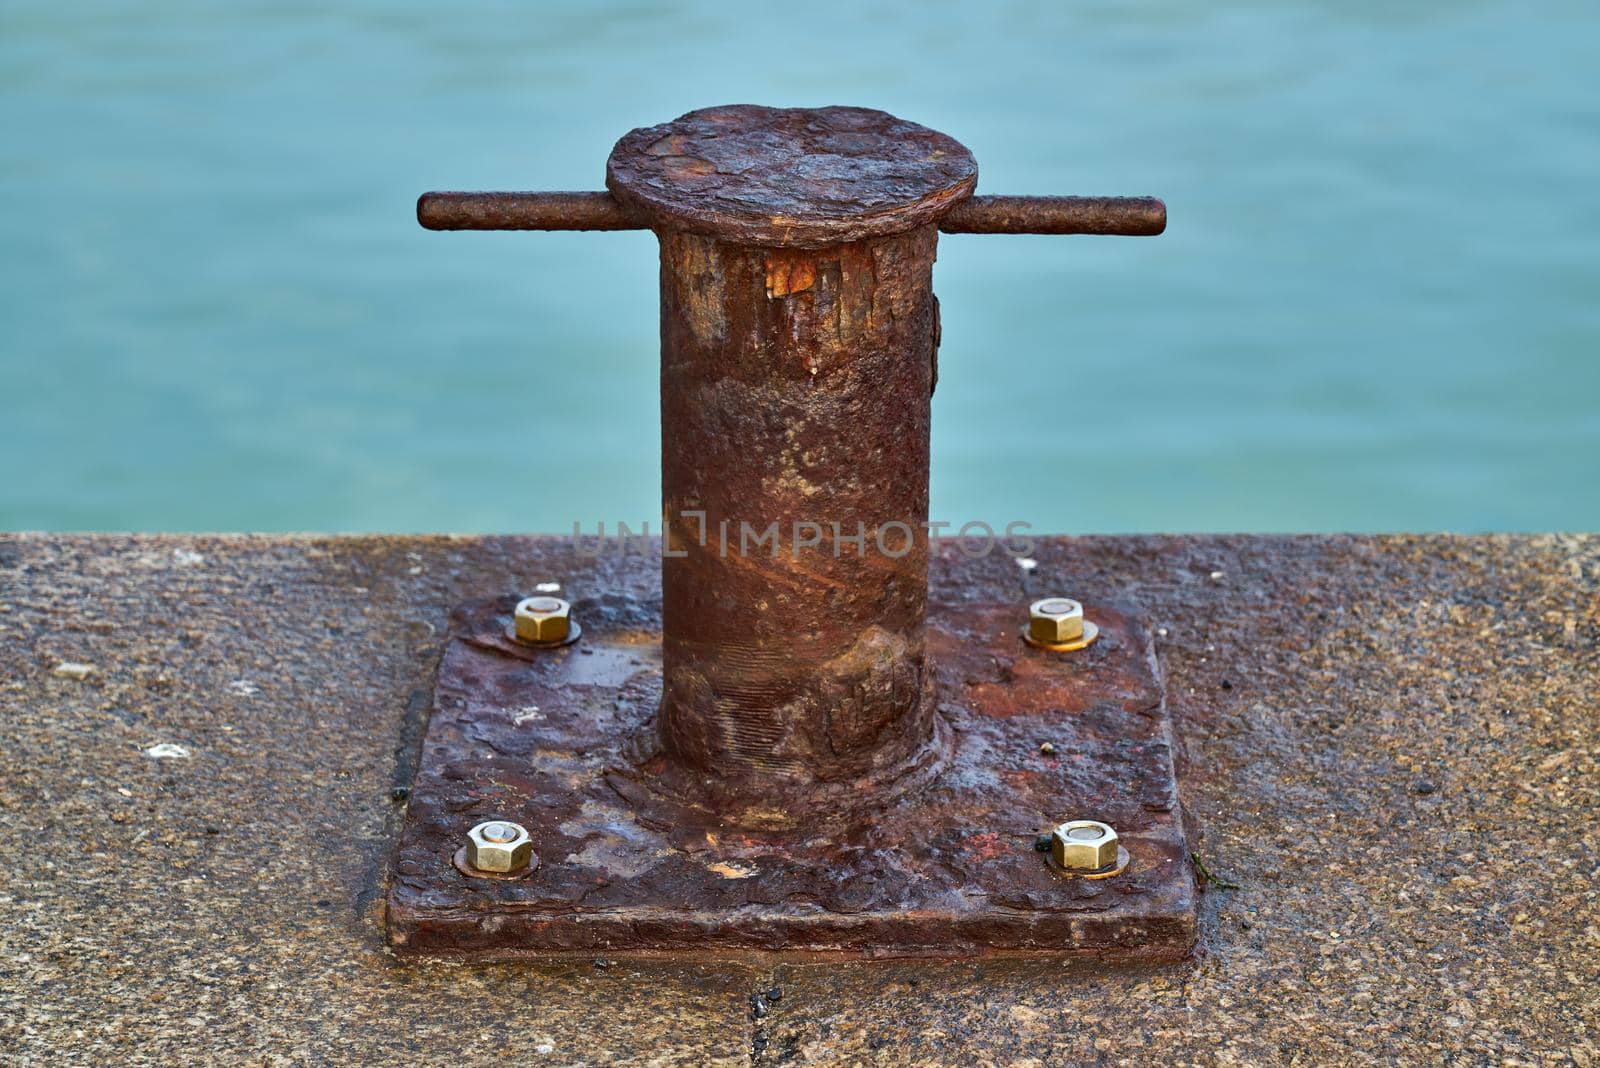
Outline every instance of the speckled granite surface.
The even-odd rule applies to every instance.
[[[477,966],[396,961],[383,950],[380,885],[450,602],[557,578],[574,591],[629,579],[626,566],[571,559],[562,540],[385,537],[341,539],[2,536],[0,549],[0,1062],[25,1064],[326,1063],[951,1064],[1405,1062],[1600,1064],[1600,538],[1101,538],[1043,543],[1030,586],[1013,563],[939,557],[934,592],[956,580],[1023,601],[1029,589],[1134,596],[1167,631],[1161,646],[1188,747],[1184,797],[1204,836],[1198,852],[1217,879],[1204,896],[1203,953],[1188,965],[1117,972],[1025,962],[663,966],[618,962]]]

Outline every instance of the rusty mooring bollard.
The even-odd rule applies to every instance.
[[[1175,960],[1195,942],[1196,891],[1176,789],[1165,692],[1142,614],[1095,591],[1038,603],[1023,640],[1024,598],[929,605],[929,420],[940,322],[930,280],[939,232],[1159,234],[1166,212],[1157,199],[973,197],[977,164],[952,138],[875,110],[736,107],[705,109],[622,137],[607,163],[608,193],[427,193],[418,218],[433,229],[654,229],[661,245],[663,540],[660,615],[638,569],[571,561],[571,577],[631,606],[625,616],[584,618],[582,638],[544,642],[533,604],[512,593],[456,605],[388,888],[387,928],[396,952],[477,956],[778,951],[858,956],[1047,953],[1125,960]],[[470,828],[488,821],[523,829],[541,864],[500,877],[454,860]],[[1104,871],[1052,864],[1035,845],[1070,819],[1107,828],[1120,862]]]
[[[929,743],[931,724],[925,641],[930,397],[934,382],[939,310],[930,285],[938,232],[1158,234],[1166,223],[1163,203],[1150,198],[972,197],[978,170],[970,151],[946,135],[874,110],[857,108],[783,109],[735,105],[703,110],[623,136],[608,159],[606,193],[428,193],[418,203],[421,224],[434,229],[654,229],[661,247],[663,492],[665,513],[663,740],[688,764],[721,776],[727,789],[811,788],[897,773]]]

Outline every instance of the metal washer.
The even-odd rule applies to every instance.
[[[468,862],[466,847],[462,845],[452,857],[454,867],[464,875],[473,878],[493,879],[503,881],[513,881],[528,877],[540,867],[540,859],[537,851],[531,854],[528,864],[523,868],[513,872],[489,872],[475,868]]]
[[[1032,636],[1028,627],[1021,628],[1021,637],[1029,646],[1053,652],[1071,652],[1083,649],[1094,643],[1099,635],[1099,627],[1086,619],[1083,624],[1083,634],[1079,639],[1064,643],[1047,643],[1039,641]]]
[[[1107,879],[1124,873],[1131,865],[1131,856],[1126,848],[1119,844],[1116,864],[1110,867],[1089,871],[1068,870],[1059,866],[1052,855],[1046,853],[1046,862],[1053,871],[1063,876],[1094,880]]]
[[[547,642],[535,642],[527,641],[517,636],[515,618],[504,629],[505,636],[520,647],[531,649],[545,649],[562,647],[575,643],[581,635],[582,629],[576,620],[569,620],[569,629],[567,635],[560,640]]]

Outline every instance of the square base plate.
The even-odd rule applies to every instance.
[[[953,604],[930,609],[928,645],[936,676],[938,768],[914,790],[889,798],[871,818],[833,827],[803,819],[787,830],[752,831],[701,820],[668,818],[651,792],[653,717],[661,686],[659,619],[650,605],[620,597],[579,603],[573,611],[584,627],[580,641],[548,650],[523,648],[505,638],[515,595],[458,607],[440,666],[432,712],[390,877],[387,906],[390,942],[398,953],[490,959],[560,955],[875,957],[1034,954],[1144,960],[1180,959],[1195,943],[1197,890],[1175,785],[1171,726],[1151,637],[1139,619],[1106,605],[1085,606],[1101,637],[1078,653],[1050,653],[1022,643],[1016,604]],[[1036,846],[1055,824],[1080,817],[1115,826],[1131,861],[1121,874],[1094,880],[1060,873]],[[490,818],[513,820],[530,831],[538,862],[516,878],[465,874],[455,858],[469,828]]]

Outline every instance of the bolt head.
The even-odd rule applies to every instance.
[[[1078,601],[1066,598],[1052,597],[1035,601],[1030,607],[1030,619],[1029,634],[1036,641],[1046,644],[1059,644],[1078,641],[1084,636],[1084,619],[1082,605]]]
[[[466,860],[473,867],[484,872],[503,873],[516,872],[526,867],[532,858],[533,852],[531,840],[526,829],[517,824],[502,820],[491,820],[477,825],[468,832],[466,847]]]
[[[1051,835],[1051,850],[1053,858],[1061,868],[1071,871],[1095,871],[1115,864],[1118,859],[1119,840],[1116,831],[1106,823],[1090,820],[1073,820],[1057,826]]]
[[[514,614],[515,635],[519,641],[534,643],[549,643],[564,641],[570,632],[571,605],[566,601],[549,595],[539,595],[523,599],[516,607]]]

